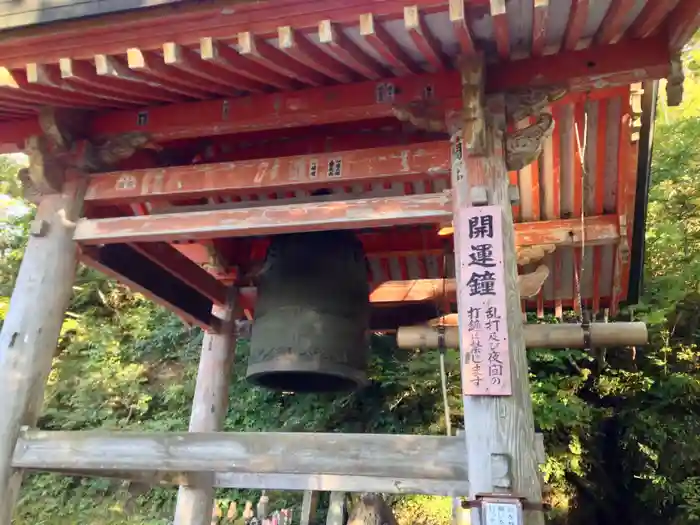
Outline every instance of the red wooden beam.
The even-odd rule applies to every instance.
[[[259,159],[254,160],[116,172],[92,176],[86,193],[85,202],[102,204],[160,200],[172,200],[190,197],[218,196],[247,191],[277,191],[284,188],[309,189],[316,187],[343,186],[358,181],[385,180],[399,178],[403,180],[416,175],[433,176],[450,173],[450,144],[445,141],[438,142],[291,157]]]
[[[226,305],[226,287],[213,276],[175,248],[165,243],[133,243],[131,247],[171,274],[209,299],[214,303],[220,305]]]
[[[238,36],[238,49],[242,57],[244,57],[256,63],[281,75],[296,79],[301,82],[313,86],[321,86],[328,83],[328,78],[316,71],[286,55],[279,49],[274,47],[262,38],[258,38],[250,32],[241,32]]]
[[[542,56],[543,54],[546,43],[546,27],[549,10],[549,0],[533,0],[533,24],[532,47],[532,56],[537,57]]]
[[[433,72],[442,69],[447,66],[448,62],[440,43],[435,37],[427,26],[417,5],[404,8],[404,22],[405,28],[412,40],[414,44],[425,58]]]
[[[654,79],[665,78],[670,72],[671,57],[665,34],[641,40],[625,40],[606,46],[593,46],[582,50],[511,62],[498,66],[487,68],[486,90],[493,92],[523,86],[558,84],[567,86],[573,90],[597,89],[636,82],[646,79]]]
[[[612,0],[612,1],[594,39],[597,44],[601,45],[614,43],[618,42],[623,35],[625,30],[625,20],[630,10],[634,7],[636,0]]]
[[[330,20],[324,20],[318,25],[319,40],[329,53],[361,75],[369,79],[377,79],[388,76],[388,73],[384,67],[358,47],[355,43],[348,39],[339,27]]]
[[[506,0],[490,0],[490,13],[493,20],[493,27],[496,44],[499,57],[503,60],[508,60],[510,56],[510,41],[508,21],[506,7]]]
[[[77,225],[74,238],[78,242],[86,244],[111,244],[116,243],[188,240],[201,238],[244,237],[296,232],[370,228],[414,224],[438,223],[451,217],[450,198],[448,194],[430,194],[399,197],[376,198],[339,201],[322,201],[236,209],[224,209],[196,212],[103,219],[81,219]]]
[[[665,24],[668,29],[670,48],[674,51],[680,51],[683,47],[690,39],[700,26],[700,0],[681,0],[677,6],[668,17]]]
[[[153,52],[144,51],[138,48],[129,48],[127,52],[127,66],[145,77],[150,78],[163,85],[181,89],[191,96],[202,98],[209,98],[210,94],[225,95],[230,93],[230,88],[211,83],[203,83],[199,78],[180,69],[166,65],[162,57]]]
[[[165,64],[174,67],[213,84],[227,86],[232,91],[247,91],[255,93],[262,92],[266,89],[266,85],[243,75],[239,72],[235,72],[218,66],[209,59],[202,60],[201,56],[192,50],[173,42],[168,42],[163,45],[163,57]]]
[[[355,79],[356,77],[352,70],[320,49],[305,36],[297,32],[290,26],[283,26],[278,29],[278,44],[281,50],[286,54],[311,69],[318,71],[330,78],[342,83],[346,83]]]
[[[300,83],[284,75],[270,69],[253,60],[244,57],[235,49],[227,44],[205,36],[200,41],[199,46],[201,59],[207,63],[214,65],[230,73],[242,76],[260,86],[267,85],[280,89],[294,89],[300,87]]]
[[[572,51],[576,50],[578,44],[582,36],[588,16],[589,6],[589,0],[572,0],[571,10],[564,35],[563,50]]]
[[[659,0],[647,2],[642,11],[636,18],[626,33],[633,38],[645,38],[651,35],[661,24],[666,17],[678,4],[680,0]]]
[[[468,23],[468,19],[466,15],[464,0],[449,0],[449,18],[456,38],[459,43],[462,55],[467,56],[475,55],[476,50]]]
[[[384,27],[375,18],[371,13],[367,13],[360,16],[360,34],[369,44],[395,72],[401,74],[422,73],[421,69],[414,61],[399,45]]]

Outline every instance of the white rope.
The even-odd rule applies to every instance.
[[[586,246],[585,241],[585,204],[586,200],[585,189],[585,182],[587,178],[587,167],[586,156],[588,149],[588,119],[590,108],[590,100],[586,98],[584,109],[584,115],[583,138],[581,138],[580,128],[574,115],[574,122],[576,141],[581,167],[581,213],[580,217],[581,235],[581,252],[579,265],[574,264],[574,274],[578,306],[581,317],[583,317],[582,282],[584,269],[585,251]]]

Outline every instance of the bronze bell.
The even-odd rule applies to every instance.
[[[247,373],[247,378],[257,385],[275,390],[310,393],[333,392],[352,390],[365,385],[369,348],[367,332],[370,311],[367,266],[361,243],[350,231],[327,231],[274,236],[271,241],[259,280],[255,317],[252,331]]]

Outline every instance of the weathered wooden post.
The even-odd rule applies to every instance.
[[[34,199],[39,203],[9,307],[0,335],[0,525],[9,525],[22,480],[22,472],[13,470],[11,460],[21,426],[35,426],[43,400],[45,384],[50,371],[65,311],[70,299],[77,262],[77,249],[72,239],[75,223],[81,210],[83,185],[79,179],[63,182],[63,173],[52,180],[55,190],[50,194],[48,184],[40,192],[32,183],[45,174],[44,170],[53,170],[53,176],[58,167],[49,165],[50,161],[37,154],[32,158],[31,175],[25,178],[33,188]]]
[[[462,63],[462,112],[455,121],[450,121],[453,145],[452,181],[454,214],[454,228],[463,394],[471,519],[472,524],[509,523],[543,524],[542,512],[530,512],[524,521],[491,521],[488,515],[493,509],[507,517],[522,515],[522,500],[534,505],[541,501],[532,412],[520,298],[517,285],[517,263],[505,147],[505,100],[501,95],[492,98],[487,109],[484,93],[484,70],[482,61]],[[504,503],[495,503],[495,496],[505,496]],[[536,157],[536,142],[530,155]]]
[[[228,407],[229,386],[235,352],[236,338],[236,318],[238,291],[235,287],[228,291],[228,303],[226,308],[219,312],[216,307],[212,313],[222,319],[221,333],[206,333],[203,341],[189,427],[189,432],[212,432],[221,430]],[[193,475],[191,485],[179,487],[174,521],[175,525],[209,525],[211,518],[211,511],[214,499],[214,473]]]

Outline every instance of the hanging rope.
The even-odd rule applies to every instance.
[[[581,167],[581,198],[580,207],[581,211],[580,218],[581,239],[580,240],[580,258],[578,264],[574,260],[574,275],[576,291],[576,298],[580,316],[580,321],[584,336],[584,349],[590,349],[590,313],[584,309],[582,295],[582,282],[584,270],[585,252],[586,247],[585,222],[585,210],[586,198],[585,183],[588,178],[587,160],[588,142],[588,120],[590,109],[590,99],[587,95],[584,105],[584,114],[583,137],[581,137],[581,132],[578,122],[574,116],[574,121],[576,141]]]

